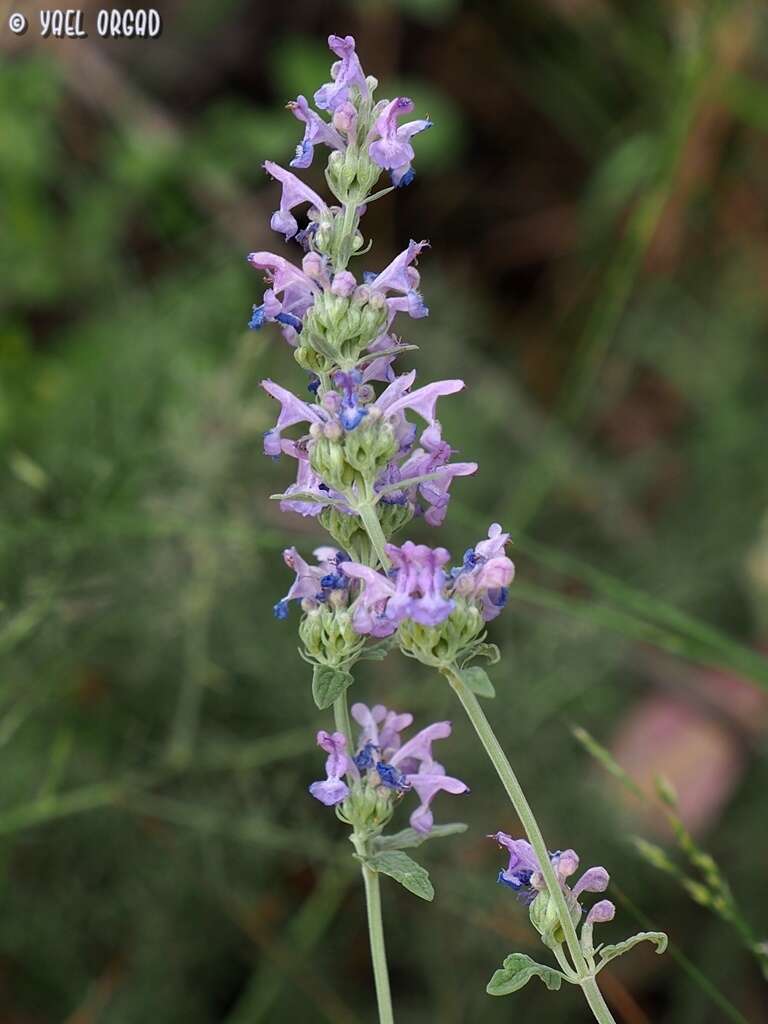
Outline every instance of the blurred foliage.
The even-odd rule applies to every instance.
[[[290,158],[299,127],[281,105],[327,77],[326,32],[355,32],[366,67],[389,88],[406,88],[437,126],[419,141],[416,183],[370,209],[371,267],[384,265],[411,234],[434,244],[421,266],[431,317],[409,326],[407,338],[421,348],[409,362],[429,377],[465,376],[469,389],[442,408],[446,436],[482,470],[457,486],[442,542],[460,552],[496,517],[519,538],[517,598],[491,631],[506,655],[492,673],[498,697],[488,708],[552,841],[608,866],[624,899],[606,942],[644,926],[668,929],[678,959],[636,953],[600,976],[618,1019],[686,1024],[763,1019],[766,993],[758,967],[730,928],[636,856],[627,838],[639,830],[636,806],[620,802],[569,734],[576,719],[610,747],[619,729],[640,728],[649,697],[704,715],[730,757],[729,788],[702,828],[754,936],[768,935],[765,889],[766,666],[754,648],[767,640],[764,518],[768,504],[765,416],[767,219],[765,14],[749,3],[549,1],[531,6],[441,1],[262,5],[169,3],[163,38],[152,42],[9,40],[0,69],[0,442],[2,446],[0,774],[0,1021],[133,1024],[137,1021],[246,1024],[294,1017],[345,1023],[371,1019],[373,1003],[358,881],[338,822],[304,793],[322,763],[312,745],[317,715],[291,622],[275,624],[269,609],[287,585],[279,550],[320,540],[313,523],[281,517],[266,496],[287,484],[289,467],[262,459],[261,436],[274,412],[257,385],[267,375],[302,387],[302,376],[277,334],[243,329],[260,288],[242,255],[283,243],[265,227],[276,197],[259,164]],[[472,785],[471,798],[438,805],[438,818],[465,817],[471,831],[425,848],[438,896],[430,908],[387,885],[385,912],[399,1021],[493,1022],[509,1011],[483,992],[488,975],[510,949],[536,948],[523,912],[494,881],[500,859],[485,834],[514,827],[499,787],[441,681],[393,657],[365,667],[354,692],[424,716],[457,718],[445,762]],[[584,1020],[578,993],[523,992],[519,1013],[541,1022]],[[674,737],[675,765],[650,737],[643,753],[655,773],[687,769],[690,788],[709,753],[686,734]]]

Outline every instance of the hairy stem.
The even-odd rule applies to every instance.
[[[596,980],[594,976],[590,975],[579,982],[587,1002],[591,1009],[597,1021],[609,1024],[615,1020],[605,1002]]]
[[[548,892],[557,909],[562,930],[581,986],[597,1021],[601,1024],[615,1024],[613,1016],[605,1003],[592,975],[584,955],[560,884],[556,876],[550,860],[549,852],[535,817],[517,778],[486,717],[476,697],[466,685],[457,670],[451,666],[446,666],[442,670],[463,706],[501,781],[519,818],[536,855]]]
[[[383,570],[387,570],[390,566],[390,560],[385,551],[386,540],[374,506],[371,502],[363,501],[356,508]]]
[[[365,888],[370,946],[380,1024],[393,1024],[394,1019],[390,989],[383,926],[380,893],[379,874],[374,870],[363,863],[362,871]]]
[[[352,742],[352,732],[347,699],[346,690],[333,702],[333,710],[335,729],[343,734],[347,742],[347,749],[350,753],[353,751]]]

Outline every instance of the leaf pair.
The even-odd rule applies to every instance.
[[[568,977],[560,971],[538,963],[524,953],[513,953],[505,958],[501,969],[495,971],[486,988],[487,993],[494,996],[502,996],[510,994],[524,987],[532,978],[537,977],[551,990],[559,990],[563,981],[571,981]],[[656,945],[656,952],[661,955],[667,947],[667,936],[660,932],[641,932],[620,943],[601,947],[599,951],[601,958],[595,973],[599,972],[608,962],[627,952],[640,942],[649,941]]]

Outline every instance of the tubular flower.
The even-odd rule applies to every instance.
[[[368,149],[371,159],[381,168],[390,171],[392,182],[396,187],[402,187],[411,183],[414,176],[412,164],[415,155],[410,140],[414,135],[432,126],[432,121],[424,119],[411,121],[398,127],[397,120],[401,115],[412,112],[415,107],[411,99],[404,97],[399,97],[386,104],[375,121],[373,132],[374,140],[370,142]]]
[[[352,90],[357,89],[364,100],[369,97],[369,85],[356,53],[354,37],[350,36],[342,37],[330,34],[328,44],[332,52],[340,58],[331,68],[331,80],[315,92],[314,99],[317,107],[323,110],[335,111],[351,98]]]
[[[318,563],[312,567],[302,558],[294,547],[285,549],[283,556],[286,565],[296,573],[295,580],[284,597],[274,607],[274,614],[279,619],[286,619],[290,600],[297,600],[301,602],[304,610],[308,611],[327,601],[332,594],[341,596],[335,603],[345,603],[345,592],[348,585],[348,581],[338,564],[343,555],[333,547],[324,546],[316,549],[313,553]]]

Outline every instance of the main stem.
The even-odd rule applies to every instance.
[[[394,1024],[394,1020],[384,939],[379,878],[378,873],[363,863],[362,871],[365,889],[370,946],[380,1024]]]
[[[517,778],[486,717],[477,699],[453,667],[447,667],[442,670],[460,700],[514,807],[537,857],[550,897],[555,903],[566,942],[585,997],[599,1024],[616,1024],[614,1019],[602,996],[584,956],[561,886],[556,876],[550,860],[549,852],[535,817]]]
[[[614,1020],[605,1002],[595,977],[591,975],[579,982],[586,1000],[592,1011],[597,1021],[603,1022],[613,1022]]]

